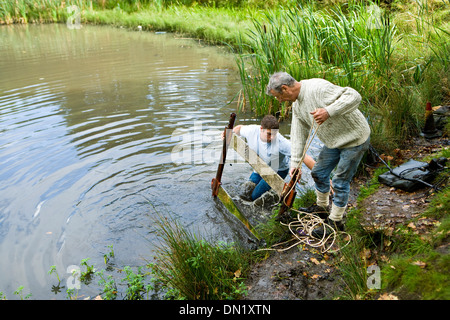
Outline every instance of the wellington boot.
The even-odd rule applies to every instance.
[[[309,207],[302,207],[298,208],[299,211],[317,215],[318,216],[322,219],[326,219],[328,217],[329,213],[328,209],[324,207],[315,204]]]
[[[247,181],[242,185],[241,189],[241,193],[239,194],[240,198],[246,201],[252,201],[251,195],[256,186],[257,185],[253,182],[251,181]]]
[[[316,228],[311,232],[311,235],[319,239],[322,239],[327,236],[333,233],[333,231],[329,227],[333,228],[336,232],[340,231],[344,231],[345,227],[345,226],[342,220],[340,221],[335,221],[328,218],[325,222],[326,224]]]

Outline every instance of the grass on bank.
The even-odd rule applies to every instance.
[[[395,229],[390,228],[375,230],[369,230],[361,226],[360,219],[364,211],[362,201],[377,190],[379,183],[377,177],[387,169],[383,168],[377,170],[371,180],[363,186],[357,200],[358,206],[348,212],[347,228],[354,240],[350,246],[342,249],[343,258],[338,264],[339,269],[343,272],[343,279],[348,289],[341,297],[349,299],[371,299],[378,298],[384,294],[389,294],[400,299],[414,299],[429,300],[433,299],[446,300],[450,299],[450,284],[448,279],[449,267],[448,239],[450,232],[450,197],[449,174],[447,169],[435,179],[435,182],[445,179],[441,190],[430,197],[430,202],[425,212],[401,225],[397,225]],[[367,286],[367,266],[375,264],[381,268],[381,290],[369,290]],[[433,227],[427,233],[419,233],[415,226],[418,222],[428,218],[436,220]],[[444,149],[443,153],[435,157],[445,156],[450,159],[450,149]]]
[[[130,1],[104,0],[92,1],[70,0],[66,1],[58,0],[43,0],[39,1],[27,0],[5,0],[0,3],[0,24],[29,23],[64,23],[79,16],[81,23],[101,24],[124,27],[136,30],[140,26],[145,31],[164,31],[177,33],[201,39],[211,44],[218,44],[235,46],[251,26],[250,15],[258,15],[259,9],[267,6],[288,5],[294,1],[282,0],[271,0],[267,1],[257,0],[245,1],[241,0],[229,1],[222,0],[208,1],[196,1],[182,0],[176,1],[160,0],[148,1],[144,0],[138,1]]]
[[[185,228],[178,221],[160,216],[156,222],[158,229],[158,234],[161,240],[161,244],[157,246],[155,258],[156,262],[152,264],[152,272],[156,282],[161,284],[167,299],[212,300],[239,299],[246,291],[243,276],[248,273],[250,262],[247,252],[238,245],[234,245],[221,242],[211,243],[199,238],[193,233]]]

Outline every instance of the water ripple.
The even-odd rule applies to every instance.
[[[86,26],[81,30],[69,30],[62,25],[29,26],[3,26],[0,41],[0,68],[2,75],[0,82],[0,219],[0,270],[11,270],[0,275],[0,288],[7,290],[11,285],[11,279],[33,290],[33,298],[47,297],[41,286],[46,283],[48,266],[60,263],[64,274],[64,267],[90,255],[102,257],[97,247],[114,243],[119,249],[138,248],[136,234],[129,231],[148,225],[148,214],[155,204],[167,208],[191,223],[215,205],[210,202],[208,187],[216,165],[202,160],[202,151],[225,126],[234,107],[227,104],[240,88],[232,58],[217,53],[215,48],[195,46],[188,40],[175,39],[170,35],[131,32],[113,28]],[[187,161],[175,163],[172,154],[178,147],[193,151]],[[205,193],[203,202],[191,203],[192,189]],[[130,260],[133,254],[124,249]]]

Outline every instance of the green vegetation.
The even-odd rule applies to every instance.
[[[408,136],[418,134],[424,123],[424,109],[427,101],[439,106],[444,99],[450,99],[450,86],[448,76],[450,69],[449,51],[450,47],[450,3],[446,0],[409,1],[405,0],[388,1],[351,1],[273,0],[266,1],[258,0],[196,0],[149,0],[133,1],[101,0],[95,1],[63,0],[5,0],[0,3],[0,24],[24,23],[73,22],[79,17],[81,23],[104,24],[125,27],[136,30],[169,31],[201,39],[209,43],[227,45],[236,53],[236,61],[242,84],[240,108],[253,111],[257,115],[280,113],[285,118],[289,117],[290,105],[281,104],[265,94],[265,87],[271,73],[282,70],[289,72],[297,79],[317,77],[324,78],[342,86],[351,86],[360,92],[363,98],[361,109],[369,121],[372,131],[372,144],[381,152],[386,152],[400,146]]]
[[[440,105],[449,93],[448,75],[450,71],[449,57],[450,19],[442,19],[450,14],[450,6],[444,2],[429,1],[421,4],[414,2],[416,7],[408,2],[409,18],[405,20],[405,13],[393,7],[379,7],[371,2],[352,1],[332,6],[319,7],[315,1],[301,1],[298,6],[280,10],[266,11],[264,18],[258,17],[252,19],[254,26],[249,33],[250,40],[245,39],[240,43],[237,60],[243,86],[243,93],[246,99],[244,107],[252,110],[259,115],[278,112],[287,118],[290,106],[280,104],[273,98],[266,95],[265,90],[270,74],[283,69],[297,79],[324,78],[342,86],[351,86],[361,93],[363,100],[361,109],[368,119],[372,131],[371,140],[374,147],[386,152],[401,145],[405,138],[418,133],[424,124],[424,113],[426,102],[431,101],[433,105]]]
[[[361,216],[364,209],[362,203],[364,199],[375,192],[379,186],[377,176],[386,169],[378,169],[371,180],[366,185],[361,187],[358,199],[358,206],[348,213],[347,230],[355,240],[347,247],[342,250],[343,257],[338,264],[339,269],[342,273],[342,278],[346,285],[348,290],[342,294],[342,298],[357,299],[370,299],[392,293],[395,297],[399,296],[403,299],[431,299],[448,300],[450,296],[450,284],[448,280],[449,266],[449,254],[445,248],[448,243],[448,238],[450,231],[450,222],[448,214],[450,210],[450,188],[448,184],[448,171],[445,171],[438,176],[435,181],[444,181],[444,188],[433,196],[425,212],[395,227],[375,228],[364,228],[361,224]],[[381,290],[369,290],[366,285],[367,277],[366,270],[368,266],[375,263],[381,268]],[[418,228],[424,220],[429,229],[419,232]],[[449,149],[444,149],[440,153],[434,154],[433,158],[449,153]]]
[[[196,235],[182,227],[176,220],[160,217],[156,222],[159,228],[159,235],[163,242],[157,249],[156,263],[152,264],[152,271],[155,277],[167,291],[166,297],[172,299],[205,300],[238,299],[245,291],[244,278],[242,277],[248,270],[250,262],[246,253],[240,247],[222,243],[210,243],[202,239],[198,239]]]
[[[231,1],[220,0],[212,1],[178,1],[156,0],[127,1],[107,0],[90,1],[72,0],[65,1],[59,0],[44,0],[40,1],[24,0],[5,0],[0,3],[0,24],[27,23],[37,23],[72,22],[75,16],[79,14],[81,23],[104,24],[129,28],[137,30],[139,25],[143,30],[174,32],[201,39],[212,44],[225,44],[234,46],[251,26],[250,13],[247,9],[255,9],[271,5],[288,4],[295,1],[278,0],[266,1],[259,0],[243,1],[239,0]],[[256,10],[253,14],[258,14]]]
[[[321,77],[343,86],[352,86],[363,95],[362,109],[372,128],[372,145],[381,152],[388,152],[399,146],[410,136],[418,133],[424,123],[424,108],[427,101],[437,105],[450,100],[450,40],[450,4],[448,0],[409,1],[399,0],[386,2],[350,1],[236,0],[178,0],[128,1],[106,0],[91,1],[71,0],[6,0],[0,2],[0,24],[68,22],[79,13],[82,23],[105,24],[145,30],[175,32],[204,40],[212,44],[227,44],[236,54],[236,61],[242,84],[240,108],[251,110],[257,115],[280,112],[283,118],[289,118],[290,105],[281,105],[264,93],[269,74],[283,69],[298,79]],[[407,298],[430,299],[449,299],[449,256],[440,246],[447,243],[449,234],[450,190],[448,186],[435,194],[424,213],[394,230],[367,230],[361,225],[362,201],[378,189],[377,176],[383,171],[377,170],[372,180],[361,188],[357,208],[349,211],[347,227],[354,240],[341,251],[338,266],[347,289],[341,297],[349,299],[370,299],[383,292],[394,292]],[[157,248],[156,262],[134,270],[130,267],[120,268],[121,280],[112,274],[111,261],[115,256],[113,251],[103,257],[108,269],[96,272],[85,258],[81,264],[87,268],[80,276],[86,283],[96,277],[102,288],[102,299],[117,299],[122,291],[123,299],[144,299],[156,287],[161,287],[169,299],[239,299],[245,292],[244,281],[253,259],[261,259],[260,254],[249,253],[234,245],[207,242],[182,227],[178,222],[161,218],[158,222],[162,244]],[[273,219],[256,227],[269,246],[286,239],[286,229]],[[367,290],[368,251],[378,256],[382,274],[382,289],[378,291]],[[415,224],[426,218],[438,220],[427,234],[415,231]],[[296,200],[294,207],[306,206],[315,196],[309,191]],[[59,289],[60,278],[53,265],[48,273],[56,275]],[[67,289],[68,298],[78,297],[73,289]],[[23,299],[22,286],[13,293]],[[447,149],[441,155],[450,158]],[[7,297],[0,291],[0,300]]]

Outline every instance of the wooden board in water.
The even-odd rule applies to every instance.
[[[261,176],[263,180],[267,182],[272,189],[280,196],[282,194],[285,182],[271,167],[267,165],[265,161],[261,159],[255,151],[251,149],[245,141],[241,138],[235,134],[233,134],[230,144],[236,152],[248,162],[257,173]]]

